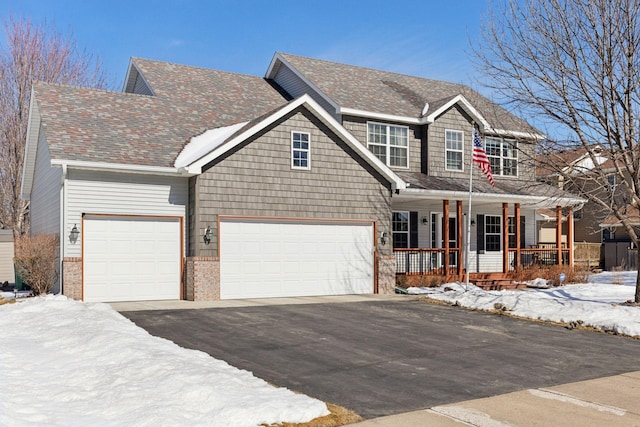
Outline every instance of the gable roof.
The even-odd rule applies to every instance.
[[[315,116],[334,133],[361,156],[360,157],[391,183],[393,189],[405,189],[405,182],[353,136],[334,118],[307,94],[305,94],[283,106],[248,123],[234,127],[222,128],[218,129],[220,135],[225,135],[221,138],[212,137],[209,141],[209,149],[203,149],[200,139],[203,135],[192,138],[192,143],[197,144],[199,153],[207,153],[198,158],[194,157],[189,165],[183,166],[186,172],[190,174],[199,174],[207,164],[224,155],[235,147],[299,108],[304,108]],[[236,131],[232,134],[224,134],[230,130]],[[184,149],[191,149],[188,144]]]
[[[156,96],[143,95],[40,83],[34,85],[33,94],[39,113],[40,123],[45,131],[53,164],[60,162],[94,162],[138,166],[172,167],[176,157],[191,137],[211,128],[230,125],[251,119],[286,103],[286,99],[269,83],[262,78],[135,58],[131,64],[139,78],[141,72]]]
[[[465,85],[400,74],[277,52],[274,56],[266,74],[266,78],[274,78],[281,66],[289,67],[295,74],[313,88],[331,104],[338,106],[336,113],[372,117],[383,115],[389,118],[410,123],[427,123],[434,118],[431,112],[440,110],[452,101],[457,102],[463,100],[476,110],[478,122],[485,132],[538,138],[542,137],[541,133],[524,121]]]

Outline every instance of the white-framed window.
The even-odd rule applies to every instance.
[[[368,122],[367,140],[370,151],[380,160],[389,166],[394,167],[408,168],[408,127],[380,123]]]
[[[493,251],[493,252],[501,250],[501,216],[489,215],[485,215],[485,251],[489,252]]]
[[[463,131],[445,130],[445,166],[446,170],[457,171],[463,171],[463,158],[464,136]]]
[[[516,235],[516,220],[514,216],[509,216],[508,219],[508,234],[509,248],[516,248],[517,244]],[[523,230],[520,231],[523,232]]]
[[[291,148],[291,167],[294,169],[310,169],[310,134],[305,132],[292,131]]]
[[[393,212],[392,221],[392,228],[393,248],[409,248],[409,241],[410,237],[409,234],[410,230],[409,223],[409,219],[410,217],[409,212],[403,211]]]
[[[515,140],[510,140],[494,137],[485,137],[485,150],[490,162],[492,173],[495,176],[518,176],[518,158],[517,145]]]

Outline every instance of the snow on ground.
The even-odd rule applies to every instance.
[[[327,406],[322,402],[286,389],[273,387],[250,373],[233,367],[202,352],[184,349],[169,341],[152,336],[105,304],[88,304],[70,300],[58,295],[26,299],[16,304],[0,305],[0,426],[164,426],[182,425],[231,426],[255,426],[262,423],[303,422],[328,414]]]
[[[631,336],[640,336],[640,306],[623,306],[619,304],[634,299],[637,270],[627,272],[606,272],[589,275],[589,284],[574,284],[543,289],[539,279],[535,289],[517,290],[485,291],[470,284],[451,283],[435,288],[409,288],[408,293],[415,295],[425,295],[430,298],[458,304],[465,307],[486,310],[493,310],[502,306],[511,314],[527,318],[550,321],[581,324],[603,330]]]

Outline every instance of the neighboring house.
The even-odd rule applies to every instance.
[[[627,264],[626,248],[631,246],[631,238],[615,215],[594,203],[587,201],[582,209],[574,211],[574,242],[576,246],[576,257],[588,257],[584,261],[591,267],[602,267],[609,269]],[[538,179],[569,191],[582,192],[596,194],[604,191],[599,183],[594,181],[590,175],[596,171],[594,161],[582,146],[549,155],[539,159],[543,166],[537,169]],[[626,205],[620,191],[616,190],[618,177],[612,161],[604,150],[598,145],[591,149],[599,171],[607,175],[607,185],[612,187],[619,204],[623,206],[618,212],[621,216],[628,216],[634,225],[636,221],[637,211],[634,206]],[[554,213],[547,210],[538,210],[539,244],[546,244],[556,227],[556,219]],[[618,247],[624,247],[624,254],[615,255]],[[567,227],[566,222],[563,227],[563,241],[566,241],[566,233]],[[562,174],[570,175],[570,180],[563,179]],[[597,255],[599,262],[592,262]],[[566,221],[565,214],[562,221]]]
[[[0,229],[0,286],[6,282],[13,284],[15,283],[14,260],[14,236],[12,230],[8,230]]]
[[[62,279],[57,288],[70,297],[91,301],[239,298],[393,292],[396,273],[421,272],[461,276],[463,223],[468,201],[471,134],[475,125],[483,136],[494,171],[495,189],[474,166],[470,272],[507,273],[520,264],[527,245],[535,242],[535,208],[569,208],[582,201],[554,187],[535,182],[535,170],[522,163],[519,151],[533,152],[538,133],[527,124],[465,86],[277,53],[263,78],[135,58],[131,60],[123,93],[45,84],[34,84],[21,195],[31,201],[31,232],[60,234]],[[571,260],[558,248],[556,260]]]

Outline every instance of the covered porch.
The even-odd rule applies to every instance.
[[[464,281],[468,269],[470,281],[477,284],[490,284],[515,278],[516,274],[530,268],[545,268],[557,265],[574,266],[574,233],[573,212],[576,199],[567,200],[532,197],[520,197],[521,201],[514,201],[514,197],[505,195],[478,197],[473,202],[470,218],[468,211],[468,199],[445,199],[436,200],[423,194],[406,194],[393,200],[393,252],[395,257],[396,277],[413,275],[438,276],[447,281]],[[568,218],[568,235],[563,240],[562,221],[557,221],[558,226],[555,233],[555,244],[539,244],[536,233],[535,210],[552,202],[558,203],[554,207],[557,218]]]

